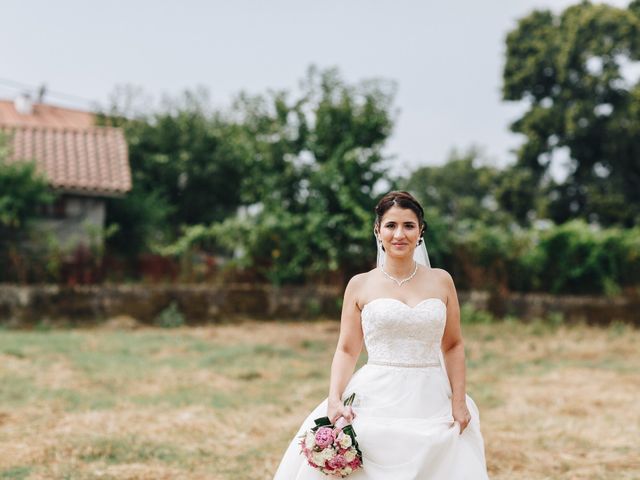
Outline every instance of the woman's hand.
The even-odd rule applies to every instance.
[[[340,417],[344,417],[344,418],[348,423],[352,423],[356,416],[355,412],[350,405],[346,407],[341,400],[338,399],[328,400],[327,416],[333,425]]]
[[[471,420],[471,416],[466,403],[466,398],[462,398],[464,399],[458,400],[452,399],[452,413],[454,420],[460,424],[460,435],[468,425]]]

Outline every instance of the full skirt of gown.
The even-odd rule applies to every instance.
[[[416,368],[366,364],[355,372],[346,388],[344,398],[356,391],[356,397],[353,408],[356,413],[353,425],[363,457],[363,466],[347,477],[353,480],[480,480],[488,478],[486,471],[483,439],[480,431],[479,412],[473,400],[467,395],[466,400],[472,419],[461,435],[459,423],[453,421],[451,406],[451,387],[445,371],[438,367]],[[324,399],[305,419],[286,451],[273,480],[318,480],[329,478],[307,464],[305,457],[300,452],[300,436],[315,425],[314,419],[327,415],[327,399]]]

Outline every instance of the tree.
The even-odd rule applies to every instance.
[[[204,112],[196,110],[181,110],[174,113],[169,112],[157,114],[148,122],[135,122],[125,129],[128,138],[131,163],[134,175],[133,181],[145,192],[157,191],[173,208],[168,220],[174,225],[189,224],[221,220],[233,213],[240,202],[240,188],[244,175],[245,158],[238,155],[228,140],[230,132],[224,122],[206,116]]]
[[[31,266],[27,260],[32,258],[31,246],[28,241],[33,221],[39,215],[41,207],[54,200],[52,195],[45,179],[37,173],[34,162],[8,162],[10,151],[7,138],[0,133],[0,279],[13,281],[17,279],[26,280]],[[22,267],[16,269],[16,263]]]
[[[401,184],[403,188],[413,193],[425,207],[433,211],[433,214],[443,218],[450,224],[469,219],[487,222],[502,222],[508,218],[498,211],[498,205],[495,196],[495,191],[499,178],[499,170],[483,161],[481,151],[477,148],[473,147],[464,152],[453,151],[444,165],[421,167],[412,172]]]
[[[548,213],[548,203],[547,196],[549,188],[543,184],[542,190],[530,168],[515,164],[508,166],[499,172],[496,188],[493,193],[497,202],[503,212],[507,213],[522,226],[530,226],[533,220],[546,217]]]
[[[252,266],[261,275],[274,283],[301,282],[310,278],[337,278],[342,281],[371,264],[375,259],[375,246],[373,236],[373,211],[377,198],[376,185],[387,173],[381,149],[392,129],[391,107],[396,85],[380,80],[363,81],[355,85],[348,85],[335,69],[320,71],[312,67],[301,85],[301,93],[296,96],[284,91],[258,96],[241,95],[235,103],[233,113],[235,138],[252,159],[245,173],[242,189],[243,201],[252,206],[245,215],[215,223],[209,227],[197,226],[186,230],[183,239],[176,243],[174,251],[212,242],[236,252],[244,263]]]
[[[7,139],[0,134],[0,238],[4,238],[11,233],[15,233],[21,230],[26,230],[30,221],[37,216],[42,205],[52,201],[52,197],[45,179],[37,173],[33,162],[6,162],[10,154]]]
[[[135,106],[135,97],[142,97],[141,91],[131,88],[119,88],[112,97],[112,107],[98,116],[98,124],[123,127],[127,139],[133,179],[133,190],[124,199],[114,199],[109,202],[107,221],[120,227],[108,243],[120,252],[132,255],[153,249],[175,238],[181,226],[222,220],[233,214],[241,203],[242,185],[245,179],[248,156],[236,139],[235,126],[209,110],[206,90],[187,91],[179,99],[166,99],[160,111],[152,112],[139,105]]]
[[[625,74],[627,66],[640,60],[640,3],[634,0],[627,10],[585,1],[568,8],[557,16],[548,10],[536,10],[518,22],[517,27],[507,35],[507,53],[503,76],[503,99],[511,101],[527,101],[530,108],[510,126],[512,130],[527,137],[518,154],[518,165],[529,169],[535,183],[549,186],[552,201],[549,206],[549,214],[557,223],[578,216],[604,224],[632,225],[640,223],[640,82],[633,83]],[[567,179],[557,182],[549,181],[548,171],[551,163],[563,153],[569,157],[570,164]]]

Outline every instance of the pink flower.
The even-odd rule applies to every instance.
[[[360,459],[361,458],[357,457],[347,464],[354,470],[360,467],[361,463]]]
[[[340,454],[339,454],[330,459],[327,463],[327,467],[333,469],[341,469],[347,466],[347,462],[344,456]]]
[[[316,432],[315,437],[316,443],[320,448],[324,448],[331,445],[334,441],[334,437],[332,429],[328,427],[320,427]]]

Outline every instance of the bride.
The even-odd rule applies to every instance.
[[[332,363],[329,394],[308,416],[287,449],[273,480],[307,480],[328,478],[307,464],[300,452],[299,436],[313,426],[315,418],[327,416],[333,421],[341,417],[352,423],[363,455],[363,466],[348,476],[354,480],[481,480],[488,479],[478,409],[465,390],[465,356],[460,324],[460,312],[454,281],[445,270],[430,267],[423,236],[426,227],[423,209],[414,197],[404,191],[393,191],[384,196],[377,205],[374,232],[378,245],[378,266],[371,271],[354,276],[348,283],[344,295],[339,339]],[[364,366],[353,372],[364,343],[369,360]],[[355,392],[355,401],[352,406],[343,406],[343,400]]]

